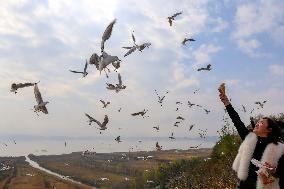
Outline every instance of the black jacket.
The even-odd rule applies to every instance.
[[[249,132],[250,132],[241,120],[238,114],[234,109],[231,104],[226,106],[226,109],[240,136],[243,141]],[[258,169],[256,166],[251,163],[250,162],[248,176],[246,180],[239,183],[239,188],[242,189],[255,189],[256,187],[257,176],[256,172]],[[259,160],[261,160],[262,155],[267,145],[272,142],[269,141],[265,138],[258,137],[258,140],[253,154],[253,158]],[[276,174],[272,175],[280,179],[279,184],[281,189],[284,189],[284,156],[283,154],[278,163],[278,165],[275,173]]]

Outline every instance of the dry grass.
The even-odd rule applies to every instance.
[[[48,174],[32,167],[25,162],[21,159],[13,162],[14,169],[8,170],[9,174],[7,174],[8,177],[1,180],[0,179],[1,188],[6,189],[40,189],[51,189],[54,185],[56,188],[65,189],[91,189],[91,187],[85,185],[81,185],[69,182]],[[1,172],[1,175],[5,174]],[[32,175],[34,176],[29,176]]]

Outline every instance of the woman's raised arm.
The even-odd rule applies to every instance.
[[[239,134],[242,140],[244,140],[247,135],[249,132],[249,131],[241,120],[237,112],[235,111],[227,97],[225,93],[225,90],[221,90],[220,88],[218,89],[220,93],[219,96],[221,100],[225,106],[227,111]]]

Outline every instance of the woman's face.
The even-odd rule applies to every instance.
[[[254,130],[253,128],[253,132],[257,135],[261,137],[267,137],[268,133],[272,132],[271,131],[271,128],[268,128],[268,120],[266,119],[260,119],[256,124]]]

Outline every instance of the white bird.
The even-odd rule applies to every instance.
[[[149,111],[147,110],[143,109],[145,110],[135,113],[130,114],[133,116],[141,115],[144,119],[144,115]]]
[[[98,69],[100,72],[101,75],[101,71],[107,69],[107,66],[110,64],[117,65],[115,66],[119,65],[120,67],[120,63],[116,63],[122,61],[116,56],[112,56],[108,54],[105,52],[103,52],[101,57],[100,58]],[[108,77],[107,73],[105,72],[107,77]]]
[[[185,120],[185,118],[184,118],[180,116],[179,116],[175,119]]]
[[[109,83],[105,83],[107,84],[107,87],[105,87],[109,90],[116,90],[117,89],[115,85]]]
[[[173,131],[171,135],[169,138],[171,139],[175,139],[174,135],[173,137]]]
[[[83,77],[86,77],[88,74],[87,70],[88,64],[87,59],[84,67],[84,70],[82,71],[78,71],[68,70],[71,72],[75,73],[79,73],[83,75]]]
[[[243,111],[246,112],[246,109],[244,105],[242,105]]]
[[[158,131],[159,131],[159,125],[157,126],[152,127]]]
[[[120,140],[120,136],[119,136],[115,138],[115,142],[116,141],[119,143],[123,141]]]
[[[127,88],[125,87],[127,86],[123,85],[120,73],[118,73],[118,79],[119,83],[117,85],[116,83],[116,88],[120,90]]]
[[[104,120],[102,123],[92,117],[86,113],[85,114],[89,119],[89,124],[90,126],[92,122],[93,122],[97,123],[100,128],[98,129],[102,130],[106,130],[108,128],[106,126],[109,120],[107,115],[105,115]]]
[[[187,41],[191,41],[191,42],[196,40],[192,38],[184,38],[184,40],[182,42],[183,46],[184,44],[185,46]]]
[[[212,64],[208,64],[205,68],[200,68],[196,70],[198,71],[202,71],[203,70],[208,71],[212,70],[211,65]]]
[[[116,19],[114,19],[107,27],[104,32],[102,36],[101,47],[101,52],[104,52],[104,45],[105,41],[109,39],[112,33],[113,27],[116,22]]]
[[[129,55],[135,51],[138,50],[141,52],[147,47],[150,48],[148,47],[152,44],[150,43],[143,43],[143,44],[135,46],[129,47],[124,47],[122,48],[129,49],[124,56],[125,57]]]
[[[162,103],[165,97],[165,94],[163,97],[159,96],[156,89],[154,90],[158,98],[158,104],[159,102],[162,107]],[[167,94],[170,92],[168,91],[165,93]]]
[[[195,105],[197,104],[191,103],[189,100],[188,103],[189,108],[190,108]]]
[[[50,102],[44,102],[42,98],[41,94],[38,88],[37,84],[35,84],[34,87],[34,92],[37,103],[37,105],[34,105],[34,111],[37,112],[41,111],[46,114],[48,114],[48,111],[46,107],[46,104]]]
[[[199,91],[199,89],[195,89],[197,90],[194,90],[193,94],[194,94],[198,93],[196,92]]]
[[[210,110],[208,110],[204,108],[203,108],[207,115],[208,114],[210,113]]]
[[[129,55],[135,51],[138,50],[141,52],[147,47],[148,47],[152,44],[150,43],[144,43],[140,45],[138,45],[136,44],[136,40],[133,32],[132,34],[132,38],[134,45],[132,46],[127,47],[123,47],[121,48],[127,49],[128,49],[128,50],[124,56],[125,57]]]
[[[171,27],[172,25],[172,21],[175,20],[175,17],[183,13],[181,12],[177,12],[179,13],[175,13],[174,15],[167,17],[168,21],[170,25]]]
[[[178,124],[182,123],[180,121],[176,121],[174,125],[176,127],[178,127]]]
[[[262,102],[258,101],[254,103],[257,104],[258,104],[262,109],[264,105],[267,101],[266,100]]]
[[[126,88],[126,86],[122,84],[122,81],[120,73],[118,73],[118,84],[116,84],[116,87],[114,84],[106,83],[107,85],[106,89],[107,88],[109,90],[115,90],[116,92],[117,93],[122,90]]]
[[[108,102],[106,102],[102,100],[99,101],[103,104],[103,108],[106,108],[108,104],[110,104],[109,100]]]
[[[193,123],[192,125],[190,125],[189,131],[191,131],[194,125]]]
[[[157,151],[161,151],[162,149],[162,145],[161,147],[157,141],[156,143],[156,149]]]

